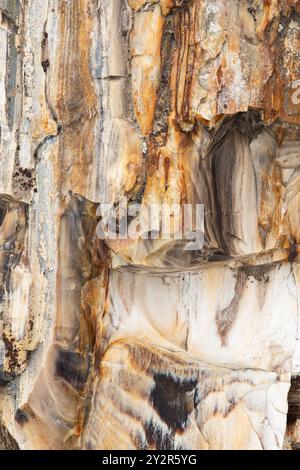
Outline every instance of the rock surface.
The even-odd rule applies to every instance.
[[[300,196],[300,1],[291,0],[0,0],[0,332],[0,447],[36,449],[296,449],[299,445],[300,303],[299,230]],[[185,251],[187,240],[146,240],[143,226],[133,238],[120,241],[108,236],[102,241],[97,235],[101,204],[109,202],[121,210],[122,198],[141,205],[140,214],[131,218],[138,227],[152,203],[169,207],[200,204],[204,207],[204,246],[200,249]],[[146,231],[156,230],[152,219]]]

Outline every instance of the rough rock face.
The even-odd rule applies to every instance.
[[[300,315],[300,227],[300,1],[294,0],[17,0],[0,0],[0,332],[0,447],[28,449],[292,449],[300,447]],[[146,230],[142,223],[151,204],[167,206],[174,220],[173,205],[200,204],[204,208],[203,247],[187,251],[187,239],[146,239],[145,234],[160,229],[150,217]],[[139,202],[141,211],[130,218],[137,228],[135,236],[120,240],[109,236],[99,239],[97,228],[104,216],[101,204],[109,202],[121,212],[124,196],[131,206]],[[174,221],[170,231],[175,235],[178,227]]]

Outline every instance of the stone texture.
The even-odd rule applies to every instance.
[[[300,2],[295,0],[227,0],[0,0],[0,329],[0,383],[1,445],[29,449],[274,449],[298,447],[297,392],[290,391],[290,415],[287,421],[289,384],[299,373],[299,255],[300,79],[299,74]],[[186,253],[186,241],[144,240],[143,233],[122,242],[98,239],[99,203],[110,202],[119,207],[125,195],[131,203],[140,202],[144,216],[150,204],[204,204],[204,248]],[[142,215],[133,220],[138,225]]]

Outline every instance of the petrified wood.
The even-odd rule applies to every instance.
[[[291,0],[0,0],[0,316],[0,448],[32,449],[297,449],[300,445],[300,351],[299,330],[300,275],[299,254],[300,232],[300,1]],[[151,204],[168,205],[202,204],[204,211],[204,243],[201,249],[186,250],[187,239],[146,239],[141,222]],[[108,202],[121,211],[124,196],[131,204],[140,203],[140,213],[131,219],[140,229],[135,237],[117,240],[110,236],[99,239],[97,227],[104,216],[100,206]],[[147,230],[156,230],[152,219]]]

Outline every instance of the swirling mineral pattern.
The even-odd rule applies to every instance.
[[[0,433],[0,448],[12,449],[171,450],[260,450],[300,448],[300,70],[300,0],[0,0]],[[203,208],[202,244],[191,247],[189,237],[177,237],[180,218],[171,210],[188,206]],[[135,235],[127,238],[99,232],[107,203],[135,229]],[[167,212],[160,223],[148,212],[152,206],[168,208],[171,220],[169,239],[162,236]],[[123,213],[125,197],[131,212],[138,204],[139,212]]]

